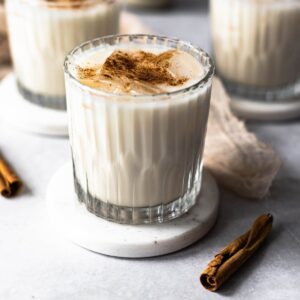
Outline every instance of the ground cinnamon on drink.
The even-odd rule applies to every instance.
[[[145,83],[153,87],[156,87],[160,85],[177,86],[184,84],[189,79],[181,76],[176,76],[169,70],[170,66],[170,59],[178,52],[175,50],[171,50],[158,54],[142,51],[126,51],[116,50],[106,60],[103,65],[93,66],[95,67],[79,67],[77,68],[79,79],[84,82],[87,80],[95,87],[103,81],[110,81],[117,82],[121,85],[124,92],[128,92],[132,86],[138,83]]]
[[[47,0],[45,1],[49,2],[50,8],[55,8],[55,9],[59,8],[66,9],[77,9],[82,7],[83,6],[88,6],[91,4],[90,1],[86,0]],[[55,5],[56,4],[58,5]]]

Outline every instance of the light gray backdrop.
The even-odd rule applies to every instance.
[[[267,199],[259,201],[241,199],[222,189],[220,213],[217,223],[205,239],[182,251],[171,255],[149,259],[120,259],[99,255],[82,249],[55,235],[48,228],[45,216],[45,191],[51,177],[70,157],[68,141],[65,139],[37,136],[17,131],[0,122],[0,148],[14,164],[29,188],[24,195],[13,200],[0,200],[0,299],[7,300],[47,299],[60,300],[120,299],[124,300],[141,299],[179,299],[183,300],[200,299],[299,299],[300,290],[300,141],[300,121],[283,123],[248,123],[249,128],[255,132],[261,139],[270,144],[279,152],[284,162],[282,169]],[[198,279],[202,270],[218,250],[246,229],[258,215],[265,212],[272,212],[275,217],[275,227],[271,237],[263,248],[216,294],[208,292],[202,288]],[[181,0],[176,2],[172,9],[160,11],[138,12],[143,20],[157,33],[174,36],[191,41],[208,50],[210,37],[206,2]]]

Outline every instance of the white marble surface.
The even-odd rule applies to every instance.
[[[116,223],[107,221],[92,214],[87,210],[84,204],[79,203],[74,189],[72,165],[70,161],[60,168],[52,178],[47,188],[46,196],[47,206],[47,214],[54,230],[76,244],[86,249],[99,253],[115,257],[136,258],[154,257],[175,252],[193,244],[206,235],[216,222],[219,204],[219,193],[217,184],[213,177],[204,168],[202,186],[201,191],[196,204],[189,212],[178,218],[171,221],[160,224],[144,225],[129,225]]]
[[[291,102],[281,103],[262,103],[244,98],[231,96],[231,108],[236,115],[242,118],[258,121],[285,121],[297,119],[300,117],[300,97]]]
[[[67,115],[65,111],[55,110],[41,107],[31,103],[21,96],[17,87],[15,77],[13,73],[9,73],[0,83],[0,94],[3,99],[9,99],[9,101],[0,101],[0,118],[12,126],[25,131],[34,133],[61,136],[67,136],[68,132]]]
[[[51,300],[138,299],[146,300],[151,299],[189,300],[194,299],[271,299],[299,299],[300,291],[300,125],[300,120],[286,123],[249,123],[249,128],[258,134],[261,139],[273,145],[283,158],[283,166],[267,199],[260,201],[247,200],[239,198],[226,191],[221,191],[221,208],[217,223],[204,240],[182,251],[162,257],[146,259],[118,259],[89,252],[55,235],[47,228],[45,216],[45,194],[47,185],[51,177],[70,157],[68,142],[64,139],[36,136],[14,130],[0,122],[0,149],[13,161],[16,168],[23,177],[28,187],[27,193],[13,200],[0,199],[0,300],[23,300],[32,299]],[[275,217],[274,231],[265,246],[217,293],[207,292],[199,283],[199,275],[214,254],[228,242],[245,230],[256,217],[263,212],[272,212]],[[143,20],[158,32],[190,40],[209,49],[209,35],[205,3],[199,0],[180,0],[187,6],[182,12],[175,8],[171,11],[142,13]]]

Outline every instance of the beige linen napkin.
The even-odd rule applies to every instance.
[[[277,154],[268,146],[258,140],[254,134],[248,132],[243,122],[239,121],[231,112],[229,106],[229,98],[224,89],[220,79],[214,79],[210,113],[208,125],[208,132],[206,140],[205,155],[205,167],[211,171],[219,183],[225,187],[243,197],[255,198],[259,198],[263,197],[267,194],[272,182],[278,171],[281,163]],[[10,68],[8,63],[10,62],[5,23],[4,18],[3,6],[0,5],[0,79],[3,78]],[[124,12],[121,17],[121,33],[149,33],[151,32],[135,15]]]
[[[10,60],[9,49],[8,45],[6,25],[5,21],[4,8],[1,4],[4,1],[0,0],[0,80],[10,71]]]
[[[274,178],[279,170],[281,164],[281,160],[271,147],[258,140],[256,136],[248,131],[243,122],[239,120],[232,114],[229,104],[230,99],[219,79],[215,78],[213,84],[210,112],[205,150],[205,165],[214,175],[220,184],[233,191],[241,196],[249,198],[262,198],[267,194]]]

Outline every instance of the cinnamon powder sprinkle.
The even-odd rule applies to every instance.
[[[139,84],[143,84],[143,87],[147,86],[151,89],[149,86],[155,87],[160,85],[177,86],[181,85],[189,79],[185,77],[176,76],[169,71],[170,59],[179,51],[175,50],[171,50],[158,54],[142,51],[128,52],[126,51],[116,50],[107,58],[103,65],[83,68],[78,66],[77,69],[79,79],[84,83],[97,88],[97,82],[99,87],[103,86],[103,82],[112,82],[122,88],[122,90],[126,92],[130,91],[131,87]]]
[[[71,9],[78,9],[82,7],[90,6],[92,4],[91,1],[87,0],[47,0],[45,1],[49,2],[49,6],[52,8]],[[58,5],[55,5],[56,4]]]

